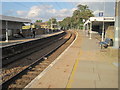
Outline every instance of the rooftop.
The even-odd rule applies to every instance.
[[[96,22],[94,21],[99,22],[104,22],[102,21],[107,22],[115,22],[115,17],[90,17],[84,24],[84,25],[91,22]]]
[[[0,20],[11,21],[17,22],[21,22],[28,23],[32,21],[30,19],[26,19],[17,17],[10,16],[0,15]]]

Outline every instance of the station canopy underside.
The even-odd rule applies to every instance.
[[[93,21],[92,24],[94,26],[99,26],[103,25],[103,24],[102,20],[101,22],[99,21]],[[109,23],[115,23],[113,22],[103,22],[106,23],[106,24]]]

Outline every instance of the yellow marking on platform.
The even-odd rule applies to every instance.
[[[80,51],[77,59],[74,65],[70,78],[66,87],[67,90],[70,88],[71,88],[71,86],[74,80],[74,76],[77,69],[78,64],[79,64],[81,54],[82,56],[82,51]]]

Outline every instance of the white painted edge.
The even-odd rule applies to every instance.
[[[120,63],[114,63],[116,62],[112,63],[114,66],[119,67],[120,65]]]
[[[78,37],[78,31],[75,39],[69,46],[69,47],[66,48],[54,61],[43,71],[34,79],[22,90],[24,90],[28,88],[30,88],[30,87],[33,83],[41,78],[42,78],[42,76],[46,74],[48,71],[49,70],[59,61],[57,60],[61,60],[60,59],[68,50],[74,43],[77,39]]]
[[[0,46],[0,48],[6,47],[14,45],[20,44],[32,41],[45,38],[49,37],[63,33],[65,31],[61,31],[56,33],[47,34],[42,37],[31,38],[29,38],[34,40],[31,40],[19,42],[14,42],[14,43],[2,46]],[[8,42],[10,41],[6,41],[4,42]],[[50,36],[47,36],[48,35]]]

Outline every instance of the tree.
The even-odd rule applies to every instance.
[[[67,17],[62,20],[64,21],[60,21],[59,24],[61,27],[61,28],[65,29],[67,29],[65,28],[70,29],[71,25],[71,17]]]
[[[36,20],[36,22],[42,22],[42,20]]]
[[[92,10],[89,9],[87,5],[83,5],[80,4],[77,6],[77,10],[74,11],[72,17],[67,17],[63,19],[64,20],[60,22],[61,27],[67,27],[67,29],[72,28],[70,27],[74,28],[78,28],[79,27],[80,29],[81,25],[82,23],[83,25],[83,19],[86,20],[89,18],[95,16],[91,13],[93,13]]]
[[[81,5],[81,4],[77,6],[78,9],[73,12],[73,16],[71,17],[75,20],[73,22],[75,23],[73,23],[75,26],[75,28],[81,27],[81,24],[83,24],[83,18],[85,20],[90,19],[88,18],[95,16],[91,13],[93,13],[88,7],[87,5]]]
[[[55,26],[56,28],[58,23],[56,19],[57,18],[51,18],[51,20],[50,18],[48,22],[47,20],[47,23],[49,27],[50,29],[52,24],[53,29]]]
[[[50,18],[48,22],[46,22],[50,25],[53,24],[57,24],[57,22],[56,18],[51,18],[51,20]]]

